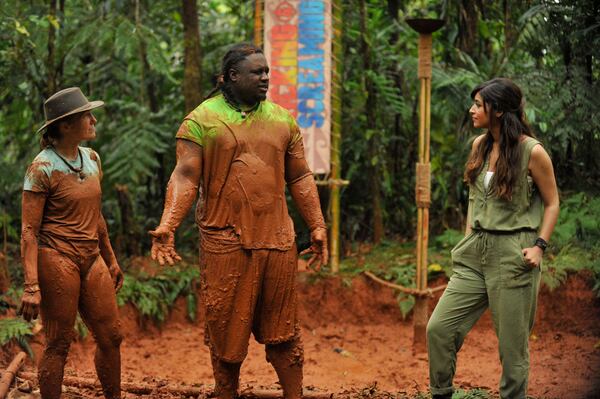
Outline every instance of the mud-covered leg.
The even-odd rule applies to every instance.
[[[211,351],[211,360],[213,369],[213,373],[215,381],[214,397],[221,399],[230,399],[237,398],[237,394],[239,382],[239,377],[241,365],[243,363],[232,363],[226,362],[220,359]]]
[[[60,399],[65,364],[70,345],[73,338],[73,328],[77,312],[80,286],[79,270],[70,260],[56,251],[47,248],[43,248],[39,250],[38,266],[39,281],[42,295],[41,312],[46,341],[46,346],[39,364],[39,382],[42,399]]]
[[[80,312],[86,324],[92,333],[97,345],[94,361],[97,373],[103,389],[104,396],[108,399],[115,399],[120,398],[120,373],[121,369],[120,352],[120,346],[122,339],[118,314],[115,289],[107,267],[102,258],[98,257],[96,261],[91,267],[82,283],[80,305]]]
[[[267,361],[272,364],[277,374],[286,399],[300,399],[302,395],[303,363],[304,358],[303,353],[303,346],[300,338],[297,337],[289,341],[278,344],[266,344],[266,351]]]

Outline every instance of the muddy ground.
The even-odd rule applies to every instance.
[[[338,394],[342,397],[412,397],[428,389],[427,358],[425,354],[412,354],[412,321],[402,319],[393,291],[363,277],[349,279],[331,278],[310,283],[304,275],[299,275],[300,311],[305,349],[305,385],[319,390]],[[600,398],[600,301],[591,290],[591,278],[588,274],[571,275],[566,284],[552,292],[542,288],[537,322],[530,341],[531,365],[529,394],[536,398]],[[136,311],[130,307],[122,308],[122,321],[125,338],[122,347],[123,381],[157,384],[205,386],[208,390],[213,382],[208,351],[204,345],[202,315],[197,323],[190,323],[185,316],[185,304],[181,301],[161,328],[151,326],[139,327]],[[468,336],[459,355],[455,383],[463,389],[484,388],[496,394],[500,373],[497,344],[490,316],[486,313]],[[251,341],[249,354],[242,368],[241,386],[277,388],[277,377],[265,358],[263,347]],[[65,375],[93,378],[93,342],[89,337],[72,346]],[[70,393],[65,397],[86,398],[101,396],[97,391],[81,389]],[[30,371],[36,371],[31,363],[26,368]],[[432,310],[438,297],[429,303]],[[34,345],[34,350],[39,353],[41,345]],[[137,398],[132,394],[125,394],[124,398]]]

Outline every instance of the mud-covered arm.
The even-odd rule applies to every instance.
[[[197,144],[191,141],[183,139],[177,139],[176,150],[177,161],[168,183],[164,208],[160,224],[155,230],[149,233],[153,236],[152,257],[161,264],[167,263],[171,264],[180,259],[174,248],[174,232],[180,225],[195,201],[201,177],[203,163],[202,158],[202,148]]]
[[[535,184],[539,190],[544,206],[544,211],[542,223],[538,233],[539,237],[549,242],[559,215],[559,196],[557,187],[552,163],[550,157],[541,145],[537,145],[533,147],[529,163],[529,171]],[[532,243],[532,247],[524,249],[524,256],[527,263],[531,266],[535,267],[539,266],[543,254],[543,250]]]
[[[313,253],[313,256],[308,260],[308,265],[313,267],[317,270],[323,265],[327,264],[328,260],[327,230],[321,209],[317,188],[312,173],[309,168],[305,159],[301,139],[297,144],[287,151],[285,167],[285,174],[288,187],[293,200],[300,214],[308,226],[311,232],[311,247],[300,254]]]
[[[123,283],[123,274],[119,265],[111,244],[110,241],[107,225],[102,213],[100,213],[98,224],[98,235],[100,255],[103,259],[108,268],[114,283],[116,291],[119,291]]]
[[[100,254],[106,264],[110,268],[111,265],[118,264],[118,262],[114,253],[109,237],[107,225],[102,213],[101,213],[99,217],[98,226],[98,235]]]
[[[46,198],[46,194],[38,192],[27,191],[23,191],[22,204],[21,256],[24,273],[24,291],[19,312],[28,321],[37,317],[41,298],[38,277],[38,236],[42,221]]]
[[[98,221],[97,231],[100,255],[104,261],[108,268],[115,287],[115,291],[119,291],[123,284],[123,274],[119,265],[111,244],[109,236],[108,229],[105,219],[101,211],[100,213]],[[97,164],[100,181],[103,177],[102,164],[101,159],[98,153],[92,150],[90,155],[92,160],[94,160]]]
[[[318,228],[326,229],[326,227],[321,210],[319,198],[317,189],[312,172],[309,167],[305,158],[305,155],[302,136],[296,123],[292,120],[291,127],[292,137],[286,150],[285,159],[285,178],[291,195],[302,217],[312,231]]]
[[[321,209],[317,188],[313,175],[310,173],[288,183],[288,188],[295,204],[299,212],[311,231],[321,228],[326,230],[326,226]]]

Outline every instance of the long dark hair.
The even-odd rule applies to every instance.
[[[253,54],[263,54],[263,50],[251,43],[238,43],[229,48],[222,61],[221,73],[216,78],[216,84],[212,91],[208,95],[205,100],[210,98],[220,91],[224,92],[231,98],[233,97],[231,92],[229,72],[249,56]]]
[[[472,186],[481,172],[482,168],[492,149],[493,143],[493,137],[491,133],[491,127],[499,124],[500,130],[499,153],[494,179],[495,183],[494,193],[499,197],[511,201],[513,190],[518,178],[521,155],[519,148],[520,139],[521,135],[535,137],[525,117],[523,96],[519,87],[508,78],[494,78],[475,87],[471,93],[473,100],[478,92],[483,101],[484,110],[488,116],[490,128],[471,154],[466,164],[464,175],[464,180]],[[499,112],[503,113],[499,117],[495,114]]]

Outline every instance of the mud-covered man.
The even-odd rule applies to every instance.
[[[174,232],[192,206],[199,188],[202,196],[197,214],[200,236],[200,265],[202,272],[201,292],[206,309],[206,342],[210,349],[215,381],[215,393],[220,399],[237,397],[240,366],[246,355],[251,331],[259,342],[266,345],[267,359],[275,368],[286,398],[301,398],[303,350],[300,338],[296,308],[295,276],[297,264],[294,227],[287,208],[285,190],[286,185],[296,205],[311,231],[311,247],[306,251],[314,253],[308,264],[318,268],[327,261],[327,236],[314,179],[304,157],[302,137],[296,122],[289,112],[266,99],[269,82],[269,67],[261,50],[250,44],[239,44],[232,47],[224,57],[221,76],[214,96],[205,101],[187,116],[177,132],[177,162],[168,185],[164,211],[160,225],[151,233],[153,237],[152,256],[161,263],[172,263],[180,259],[174,248]]]

